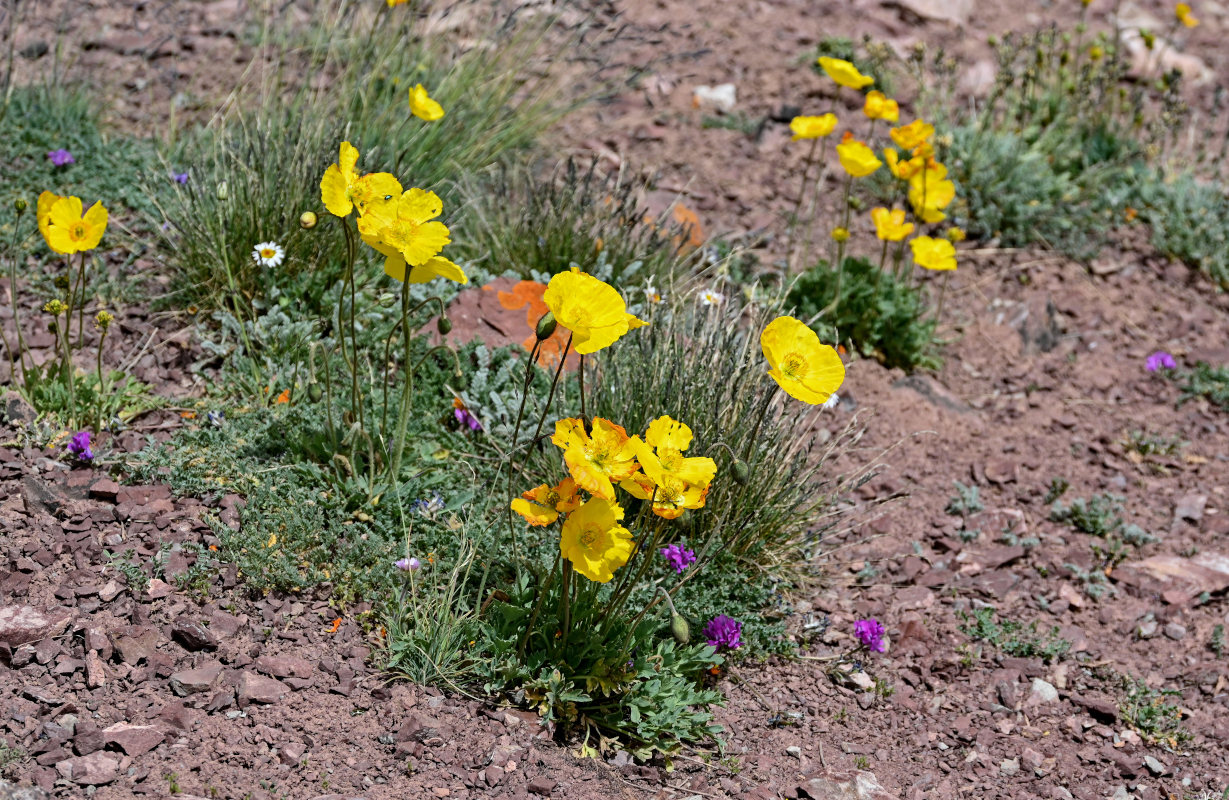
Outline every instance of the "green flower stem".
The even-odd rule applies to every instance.
[[[556,552],[556,558],[550,572],[537,593],[532,611],[521,640],[518,644],[518,657],[523,659],[528,641],[534,629],[544,601],[553,585],[554,579],[562,560],[560,552]]]
[[[562,636],[560,649],[566,652],[571,626],[571,601],[572,577],[574,569],[570,561],[564,560],[562,567],[562,576],[560,618],[562,622]]]
[[[78,341],[77,346],[79,350],[83,346],[84,332],[84,315],[86,286],[85,279],[86,253],[82,251],[80,262],[77,284],[79,288],[78,304]]]
[[[541,434],[541,430],[551,405],[553,401],[553,397],[566,361],[566,356],[568,355],[572,341],[572,336],[570,336],[560,357],[560,361],[555,374],[549,391],[547,400],[539,419],[534,435],[529,443],[531,447],[537,440]]]
[[[71,356],[71,343],[69,337],[68,324],[71,320],[71,309],[65,312],[65,327],[61,329],[58,314],[56,318],[57,335],[61,342],[69,393],[70,427],[77,428],[75,381]]]
[[[336,429],[333,416],[333,406],[334,402],[332,389],[331,376],[331,371],[329,363],[329,354],[325,353],[323,376],[325,388],[326,417],[331,446],[331,449],[335,452],[338,448],[338,441]]]
[[[441,316],[444,312],[443,300],[437,296],[425,299],[413,308],[409,308],[409,299],[408,284],[402,283],[402,314],[401,325],[403,338],[405,379],[398,423],[396,442],[391,474],[392,480],[397,482],[403,454],[409,416],[412,405],[413,376],[421,362],[438,350],[443,349],[452,354],[458,370],[461,370],[455,352],[448,345],[440,345],[429,349],[415,366],[411,367],[410,362],[412,343],[412,337],[408,321],[410,314],[414,313],[429,303],[434,302],[439,305]]]
[[[20,362],[22,375],[22,384],[28,387],[28,375],[26,363],[27,350],[24,339],[17,297],[17,227],[15,223],[12,238],[10,242],[10,268],[9,272],[10,282],[10,296],[18,348],[18,358]],[[8,348],[8,344],[6,339],[6,347],[9,351],[10,365],[10,380],[15,381],[16,377],[12,350]]]
[[[889,245],[889,241],[885,239],[882,246],[881,255],[879,266],[875,279],[873,289],[873,295],[878,299],[880,285],[886,262],[887,254]]]
[[[516,450],[527,397],[532,382],[534,365],[541,350],[541,340],[535,339],[535,343],[528,358],[522,388],[512,439],[510,445],[507,465],[508,469],[506,481],[506,499],[508,506],[506,511],[509,534],[513,544],[514,556],[519,568],[520,559],[519,538],[516,531],[514,513],[511,508],[511,503],[514,498],[512,487],[513,455]]]
[[[103,409],[104,400],[106,395],[106,390],[102,359],[103,347],[107,333],[107,328],[103,326],[100,330],[100,337],[97,349],[97,359],[96,364],[98,380],[98,392],[96,417],[97,421],[95,428],[96,432],[101,431],[102,427]]]
[[[589,430],[590,423],[586,412],[585,401],[584,375],[585,367],[585,358],[582,353],[579,358],[578,376],[579,382],[580,404],[580,409],[582,425],[586,427],[586,430]]]
[[[342,221],[347,243],[347,260],[346,281],[349,287],[350,302],[349,329],[351,341],[350,346],[354,361],[351,371],[351,412],[359,422],[360,427],[365,431],[365,411],[359,391],[358,378],[359,364],[356,322],[356,285],[354,268],[357,254],[356,243],[347,217]]]
[[[935,315],[936,324],[941,318],[946,292],[950,278],[951,272],[946,270],[941,287]]]
[[[820,312],[819,316],[823,317],[838,307],[841,296],[844,256],[846,248],[846,239],[836,242],[836,252],[835,265],[837,272],[837,278],[832,302]],[[843,211],[841,228],[848,232],[850,216],[850,201],[852,189],[853,177],[847,173],[843,198]]]
[[[808,217],[806,238],[800,254],[804,255],[810,252],[814,231],[816,210],[818,206],[818,197],[827,174],[826,163],[826,157],[829,137],[824,137],[820,150],[818,161],[820,168],[814,182],[806,216]]]
[[[796,244],[796,231],[800,218],[804,198],[807,193],[808,182],[819,142],[819,138],[813,138],[804,161],[804,169],[796,202],[792,213],[789,219],[787,231],[788,245],[787,252],[790,257],[791,269],[795,263],[794,255]]]

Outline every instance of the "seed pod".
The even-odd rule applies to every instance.
[[[739,485],[746,485],[749,481],[749,469],[746,463],[740,460],[736,460],[731,468],[731,472],[734,479]]]
[[[320,401],[323,396],[323,391],[318,383],[313,381],[308,385],[308,395],[311,402],[315,403]]]
[[[452,329],[452,322],[445,316],[441,315],[437,320],[437,331],[442,335],[447,335]]]
[[[690,636],[689,625],[686,619],[681,615],[676,612],[671,614],[670,628],[672,635],[677,642],[682,645],[688,644]]]
[[[548,311],[539,320],[536,326],[536,336],[539,341],[543,341],[551,337],[556,330],[557,324],[552,312]]]

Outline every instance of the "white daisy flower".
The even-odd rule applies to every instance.
[[[649,302],[653,304],[659,304],[663,301],[663,297],[656,287],[650,282],[646,284],[645,290],[646,297]]]
[[[700,298],[703,305],[710,306],[720,306],[725,300],[724,295],[711,289],[701,293]]]
[[[840,401],[840,399],[838,395],[834,393],[821,405],[821,408],[826,409],[831,409],[836,407]]]
[[[278,266],[284,261],[285,255],[285,251],[280,245],[275,242],[265,242],[256,245],[252,252],[252,256],[255,262],[259,265],[273,268]]]

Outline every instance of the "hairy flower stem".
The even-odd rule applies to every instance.
[[[843,275],[844,271],[843,266],[846,243],[845,238],[836,242],[836,253],[835,264],[837,275],[833,300],[818,314],[817,318],[827,315],[838,307],[841,296]],[[853,177],[847,174],[843,199],[843,212],[841,228],[848,231],[851,210],[850,205]]]
[[[580,407],[581,420],[587,431],[590,430],[590,422],[586,413],[585,400],[584,375],[585,367],[585,359],[582,353],[579,358],[578,377],[579,381]]]
[[[806,236],[801,252],[802,256],[810,252],[812,243],[815,224],[815,217],[819,194],[827,175],[826,158],[828,140],[826,136],[821,146],[818,161],[820,168],[813,184],[810,202],[805,216],[807,217]]]
[[[69,411],[70,417],[69,421],[70,427],[76,428],[77,424],[75,388],[75,381],[71,355],[71,345],[68,328],[68,324],[71,320],[71,309],[65,312],[65,324],[62,330],[59,321],[59,315],[55,317],[57,331],[57,335],[61,341],[64,364],[64,372],[66,376],[69,393]]]
[[[534,629],[543,604],[553,584],[556,572],[558,571],[561,559],[561,553],[557,552],[555,561],[543,584],[539,587],[532,611],[523,635],[518,645],[518,657],[523,659],[529,639]]]
[[[794,208],[790,217],[787,231],[789,262],[792,271],[796,263],[796,234],[811,171],[819,139],[811,139],[811,143],[804,161],[804,170],[802,174],[801,183]]]
[[[349,288],[350,303],[349,324],[353,362],[351,370],[351,404],[352,414],[358,419],[360,427],[365,431],[365,413],[358,386],[358,347],[356,325],[356,284],[355,277],[356,243],[348,219],[342,219],[343,227],[346,236],[347,254],[346,282]]]
[[[873,287],[873,296],[878,299],[881,280],[885,268],[888,249],[889,245],[889,241],[885,239],[882,247],[880,260]]]
[[[561,355],[559,365],[553,378],[546,402],[541,413],[534,435],[528,443],[531,447],[536,442],[541,434],[541,430],[552,403],[554,394],[569,351],[572,341],[571,334]]]
[[[403,283],[402,290],[402,312],[401,325],[403,338],[404,356],[403,368],[406,372],[399,415],[394,454],[390,474],[392,481],[397,482],[402,460],[410,413],[412,405],[413,379],[418,366],[410,364],[412,337],[409,322],[409,315],[416,312],[426,305],[433,302],[439,305],[441,316],[444,312],[443,300],[438,296],[425,299],[411,309],[409,305],[409,294],[407,284]],[[420,364],[431,354],[442,349],[452,353],[455,362],[456,354],[448,345],[439,345],[427,351],[418,363]],[[456,365],[459,372],[459,361]]]
[[[85,280],[86,253],[82,251],[81,256],[77,283],[79,294],[77,299],[78,317],[78,341],[77,346],[79,350],[83,346],[84,334],[84,320],[85,298],[86,287]]]
[[[515,498],[512,487],[513,457],[517,447],[522,420],[529,390],[532,384],[534,366],[541,351],[541,339],[535,339],[535,343],[528,358],[522,386],[520,401],[514,426],[514,430],[510,444],[507,466],[506,487],[506,499],[509,506],[506,510],[509,535],[513,545],[514,556],[519,570],[520,564],[519,537],[517,536],[514,513],[511,508],[511,502]]]
[[[562,637],[560,645],[560,650],[566,652],[571,626],[571,594],[573,567],[570,561],[564,560],[562,570],[562,578],[560,604],[560,618],[562,622]]]
[[[23,385],[28,385],[26,358],[27,349],[24,339],[17,296],[17,225],[14,226],[10,252],[9,289],[18,349],[17,357],[20,362]],[[9,348],[10,366],[10,380],[15,382],[16,378],[12,350]],[[8,344],[6,339],[6,349],[8,349]]]
[[[107,328],[103,326],[100,330],[100,337],[97,348],[97,357],[96,364],[98,380],[98,392],[96,408],[96,422],[95,431],[102,431],[103,406],[106,395],[106,390],[102,359],[103,355],[103,345],[105,341],[107,333]]]
[[[936,323],[940,321],[942,313],[944,302],[946,292],[950,278],[950,271],[944,273],[944,278],[941,287],[935,315],[935,319]]]

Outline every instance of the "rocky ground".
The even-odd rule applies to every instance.
[[[108,468],[69,469],[57,454],[21,444],[29,409],[6,399],[0,468],[0,738],[26,755],[6,767],[9,777],[53,796],[245,798],[555,797],[916,798],[1215,798],[1229,785],[1229,656],[1211,648],[1215,625],[1229,625],[1229,415],[1199,399],[1177,407],[1178,389],[1142,367],[1148,353],[1165,348],[1183,363],[1229,363],[1229,300],[1203,277],[1155,255],[1129,235],[1088,268],[1046,254],[985,249],[967,252],[948,292],[946,365],[935,374],[907,376],[866,360],[852,362],[838,411],[815,422],[835,432],[855,414],[867,429],[859,456],[884,455],[885,470],[855,499],[909,493],[830,561],[827,583],[784,602],[803,658],[737,666],[723,679],[727,751],[640,766],[619,753],[606,762],[580,758],[525,712],[382,679],[351,613],[338,621],[324,597],[249,596],[233,567],[193,572],[195,553],[217,542],[203,514],[237,526],[241,497],[175,498],[165,486],[122,486]],[[920,39],[947,45],[977,70],[988,32],[1029,28],[1069,9],[1037,3],[1019,13],[1006,3],[852,2],[819,12],[810,3],[663,2],[615,3],[598,11],[625,30],[610,60],[646,67],[639,84],[578,112],[556,134],[562,149],[661,174],[660,190],[682,195],[710,231],[772,230],[790,198],[788,137],[782,123],[767,121],[758,134],[702,127],[693,88],[733,81],[747,115],[770,118],[782,105],[832,101],[798,58],[825,33],[871,34],[903,48]],[[144,108],[225,75],[205,64],[242,64],[242,4],[99,5],[65,23],[83,68],[112,70],[120,122],[148,125]],[[168,392],[193,392],[193,344],[178,324],[133,308],[107,362],[136,358],[141,377]],[[1122,517],[1159,541],[1124,547],[1122,563],[1107,567],[1107,540],[1051,519],[1046,496],[1055,478],[1071,484],[1063,501],[1109,492],[1124,498]],[[967,634],[965,617],[988,605],[1003,619],[1071,643],[1056,660]],[[891,649],[865,663],[869,681],[833,672],[830,657],[845,650],[853,620],[869,614],[885,622]],[[1125,678],[1176,694],[1145,697],[1143,712],[1168,704],[1190,739],[1151,738],[1159,722],[1132,726]],[[1209,2],[1187,47],[1223,82],[1229,72],[1219,39],[1229,18]],[[155,413],[104,446],[118,458],[186,422],[173,411]],[[199,575],[187,589],[118,568],[104,550],[146,566],[163,551],[166,575]],[[1186,442],[1172,453],[1143,456],[1125,445],[1134,430]],[[948,513],[956,482],[977,487],[982,510]],[[136,47],[164,31],[174,32],[174,45]],[[1094,23],[1109,13],[1094,2]]]

